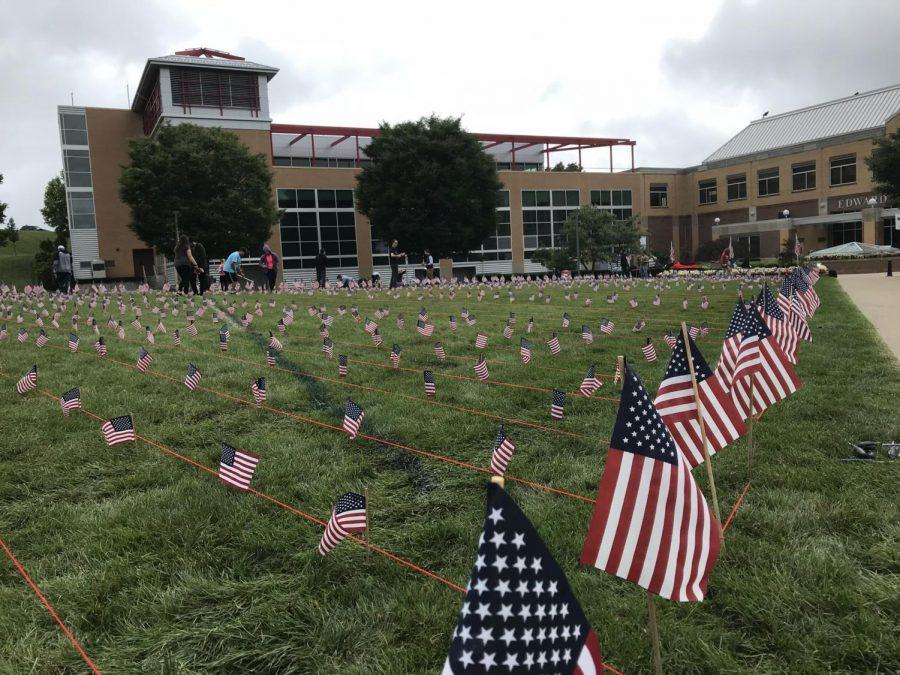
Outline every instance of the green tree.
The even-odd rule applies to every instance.
[[[39,245],[39,249],[35,256],[35,270],[45,287],[49,289],[55,288],[55,284],[52,274],[52,264],[59,245],[68,246],[69,230],[65,185],[60,174],[49,180],[45,188],[43,204],[41,211],[45,224],[53,229],[55,236],[41,241]]]
[[[894,206],[900,203],[900,129],[887,136],[874,141],[875,147],[870,157],[865,158],[866,163],[872,174],[878,191],[888,197]]]
[[[8,205],[4,202],[0,202],[0,226],[4,223],[6,219],[5,213]],[[3,182],[3,174],[0,174],[0,186]]]
[[[365,154],[373,161],[357,175],[356,206],[371,222],[374,236],[384,241],[399,239],[407,251],[421,251],[428,247],[436,257],[444,257],[478,248],[489,234],[495,230],[497,191],[503,188],[497,177],[495,162],[483,150],[477,138],[463,130],[459,119],[432,116],[413,122],[406,122],[392,126],[385,123],[380,126],[381,134],[366,147]]]
[[[5,229],[4,236],[5,241],[3,243],[4,247],[8,243],[12,245],[14,255],[16,255],[16,244],[19,239],[19,232],[16,226],[14,218],[10,218]]]
[[[610,212],[596,209],[590,206],[583,206],[570,214],[563,227],[568,254],[574,259],[579,259],[583,270],[593,271],[599,261],[614,261],[622,251],[630,252],[638,249],[640,237],[636,227],[635,217],[624,221],[616,221]]]
[[[279,215],[273,196],[272,177],[265,155],[251,153],[235,134],[221,129],[182,124],[160,128],[155,137],[131,140],[129,146],[130,165],[123,169],[120,178],[120,197],[131,208],[132,220],[129,226],[144,242],[170,255],[176,243],[176,218],[180,232],[201,240],[211,256],[222,255],[236,248],[258,249],[268,238]]]
[[[531,260],[542,265],[546,268],[555,272],[559,272],[566,269],[573,269],[575,261],[566,248],[543,248],[535,250],[531,256]]]

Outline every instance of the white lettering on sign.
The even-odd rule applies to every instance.
[[[872,195],[860,196],[849,198],[842,198],[837,200],[837,209],[859,208],[867,207],[869,198],[874,198],[876,201],[876,205],[882,205],[888,202],[887,195],[875,194]]]

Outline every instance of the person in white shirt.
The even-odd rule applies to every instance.
[[[423,255],[426,272],[426,277],[429,281],[434,279],[434,260],[429,248],[425,248]]]

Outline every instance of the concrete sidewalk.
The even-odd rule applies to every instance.
[[[855,274],[838,276],[838,281],[863,314],[869,319],[894,355],[900,362],[900,276],[887,277],[883,272],[878,274]]]

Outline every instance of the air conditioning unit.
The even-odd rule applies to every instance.
[[[106,279],[106,265],[104,259],[93,259],[91,262],[91,277],[97,279]]]

